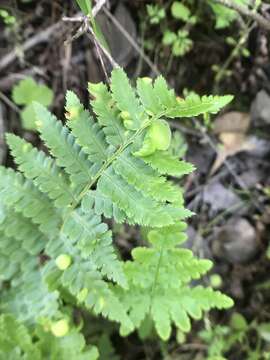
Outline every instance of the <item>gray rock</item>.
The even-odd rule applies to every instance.
[[[242,202],[242,200],[231,190],[226,188],[219,182],[213,182],[206,186],[203,193],[203,201],[207,203],[211,206],[211,212],[215,212],[226,209],[228,210],[233,207],[235,212],[235,208],[239,203],[239,207],[241,206]]]
[[[258,251],[259,247],[257,239],[257,234],[255,228],[244,218],[235,218],[230,220],[223,226],[217,230],[212,239],[212,250],[214,255],[219,258],[224,259],[233,264],[240,264],[245,263],[253,259]]]
[[[261,90],[256,96],[256,97],[253,102],[251,108],[251,121],[253,125],[258,126],[265,126],[270,125],[270,97],[266,91],[265,90]]]

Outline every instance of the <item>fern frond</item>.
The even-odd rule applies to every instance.
[[[173,323],[184,332],[190,330],[190,318],[200,318],[203,312],[213,307],[224,308],[232,305],[231,299],[220,293],[201,286],[190,287],[189,283],[194,279],[198,279],[209,270],[212,262],[195,258],[190,250],[177,247],[186,239],[182,220],[191,215],[190,211],[184,208],[182,190],[167,179],[167,175],[180,177],[194,170],[193,166],[167,153],[171,137],[170,129],[164,117],[187,117],[209,112],[214,113],[229,101],[231,97],[190,97],[179,101],[161,76],[152,84],[151,80],[137,80],[137,91],[130,86],[127,76],[121,68],[112,71],[110,89],[103,84],[90,84],[89,89],[95,99],[91,103],[98,122],[84,108],[75,93],[67,92],[66,105],[68,129],[42,106],[35,104],[36,116],[40,134],[53,158],[36,149],[25,141],[11,134],[7,138],[13,155],[25,177],[20,173],[0,167],[0,264],[1,280],[8,280],[8,286],[3,288],[0,301],[0,311],[13,313],[16,318],[34,327],[39,322],[49,322],[62,315],[62,303],[73,306],[75,302],[92,313],[101,315],[120,324],[122,334],[127,334],[139,327],[145,318],[152,318],[158,333],[162,339],[168,339]],[[133,260],[124,262],[117,258],[109,225],[114,221],[134,225],[144,225],[151,229],[148,235],[151,247],[137,247],[132,252]],[[67,346],[65,341],[54,343],[49,335],[36,340],[44,345],[40,348],[42,356],[48,340],[52,342],[57,350],[55,359],[62,359],[62,346]],[[80,348],[78,358],[86,349],[82,338],[75,335],[69,339]],[[147,138],[150,145],[149,152],[139,153]],[[103,220],[102,215],[110,220],[107,225]],[[46,357],[54,359],[51,354]]]
[[[216,114],[222,108],[232,101],[233,96],[229,95],[221,96],[204,96],[200,97],[197,95],[190,95],[183,100],[179,100],[177,106],[166,111],[166,116],[170,118],[183,117],[192,117],[207,113]]]
[[[46,234],[50,235],[56,233],[60,222],[60,218],[58,214],[49,199],[38,190],[35,187],[31,181],[25,180],[23,176],[11,169],[7,169],[3,167],[0,167],[0,193],[1,203],[5,204],[8,208],[12,208],[17,212],[22,213],[26,218],[30,218],[36,224],[40,224],[40,230]]]
[[[84,153],[79,145],[75,143],[75,139],[66,127],[62,125],[63,124],[43,106],[39,104],[35,104],[35,108],[37,120],[37,125],[41,138],[49,148],[51,154],[56,158],[56,162],[58,166],[65,168],[65,171],[69,174],[72,183],[77,186],[85,186],[95,174],[94,165],[88,159],[87,155]]]
[[[68,126],[71,128],[73,136],[76,138],[76,142],[81,146],[83,150],[88,156],[90,160],[97,163],[101,163],[107,159],[108,155],[108,148],[106,143],[104,134],[99,124],[94,122],[93,118],[90,114],[88,110],[85,110],[75,93],[68,91],[66,97],[66,107],[68,122]]]
[[[1,241],[0,244],[0,278],[3,280],[12,280],[12,285],[18,284],[22,281],[22,277],[27,273],[34,271],[37,271],[39,264],[39,253],[45,248],[46,238],[30,220],[25,218],[20,214],[4,208],[5,217],[0,226]]]
[[[66,360],[67,358],[73,360],[96,360],[98,357],[98,352],[96,348],[92,346],[87,346],[83,335],[79,333],[77,329],[73,329],[64,337],[56,337],[50,332],[43,330],[41,326],[36,329],[34,333],[21,323],[15,317],[10,314],[2,314],[0,317],[0,359],[29,359],[40,360],[44,359],[59,360]]]
[[[107,230],[107,225],[101,222],[101,218],[89,209],[87,215],[79,210],[74,210],[67,218],[62,229],[63,233],[70,237],[72,239],[72,243],[78,244],[79,248],[87,248],[89,255],[95,247],[98,242],[101,241],[103,235]]]
[[[152,86],[152,82],[147,79],[139,79],[137,82],[137,91],[144,106],[153,115],[159,114],[159,116],[165,116],[171,118],[192,117],[207,113],[215,114],[223,107],[233,100],[233,96],[229,95],[223,96],[201,96],[194,94],[188,96],[184,99],[180,98],[176,98],[174,91],[168,88],[166,81],[162,76],[159,76]]]
[[[168,181],[165,177],[161,177],[158,173],[154,171],[141,160],[132,156],[127,152],[120,155],[118,159],[113,163],[113,167],[116,173],[124,179],[128,183],[133,186],[139,191],[145,192],[146,195],[148,195],[157,201],[177,203],[183,204],[183,199],[182,194],[180,189]]]
[[[150,198],[143,195],[127,183],[110,168],[103,173],[103,175],[99,180],[97,184],[97,189],[106,196],[112,199],[113,204],[114,203],[122,210],[126,213],[128,219],[133,219],[134,222],[145,226],[164,226],[175,223],[177,217],[177,210],[175,214],[169,212],[166,205],[159,204]],[[180,209],[179,210],[179,217],[181,216]]]
[[[156,114],[161,114],[163,110],[164,110],[161,102],[158,97],[154,91],[153,85],[152,83],[152,79],[148,78],[139,78],[137,81],[137,92],[140,98],[140,100],[143,105],[148,113],[153,115]]]
[[[114,203],[112,201],[110,198],[101,193],[97,190],[93,191],[88,191],[88,192],[84,197],[82,201],[82,207],[85,211],[86,212],[93,207],[96,214],[101,215],[103,214],[107,219],[113,218],[118,223],[122,223],[126,220],[126,216],[124,212]],[[129,223],[131,223],[130,220]]]
[[[157,151],[150,155],[141,158],[154,169],[158,171],[161,175],[168,175],[178,177],[189,174],[195,170],[195,167],[191,164],[184,161],[180,160],[166,151]]]
[[[127,115],[127,120],[128,118],[129,123],[127,127],[128,129],[135,130],[139,129],[142,125],[145,117],[144,109],[141,105],[135,93],[130,84],[126,74],[122,69],[116,69],[112,72],[111,81],[111,86],[112,96],[117,106],[120,111]]]
[[[183,331],[190,331],[190,322],[189,317],[197,319],[202,318],[202,310],[208,310],[213,307],[222,308],[226,308],[232,306],[232,300],[224,295],[211,289],[200,286],[191,288],[187,285],[191,279],[197,279],[211,268],[212,263],[208,260],[200,260],[194,257],[190,250],[176,248],[176,239],[184,240],[183,236],[180,231],[184,228],[181,226],[172,226],[158,230],[153,230],[149,232],[149,239],[153,246],[152,248],[137,248],[132,251],[133,261],[126,262],[125,267],[126,275],[129,281],[129,292],[122,289],[115,289],[118,295],[123,303],[135,327],[139,327],[142,322],[147,315],[151,316],[153,320],[157,331],[160,337],[165,341],[169,338],[171,330],[171,324],[173,323]],[[122,327],[122,333],[126,334],[128,330]],[[204,299],[201,303],[200,296]],[[175,233],[175,237],[171,236]]]
[[[38,360],[41,359],[41,355],[37,348],[36,348],[28,331],[27,328],[17,321],[12,315],[8,314],[2,314],[0,317],[0,359],[15,359],[30,358],[30,356]]]
[[[69,239],[73,247],[76,246],[80,251],[82,258],[87,259],[91,256],[91,260],[97,270],[100,270],[103,275],[124,287],[128,286],[127,285],[122,266],[116,256],[112,244],[112,236],[111,231],[108,231],[108,226],[104,223],[101,222],[101,218],[88,208],[86,212],[82,210],[76,210],[69,216],[64,225],[62,230],[64,235]]]
[[[21,243],[20,247],[29,253],[29,254],[33,255],[37,255],[45,246],[46,238],[30,220],[24,217],[19,213],[15,213],[11,210],[5,209],[5,217],[4,221],[0,225],[0,229],[6,237],[15,239]]]
[[[49,291],[48,287],[43,281],[40,271],[34,271],[25,273],[19,285],[15,286],[8,290],[2,292],[0,303],[0,311],[6,313],[11,313],[20,321],[29,325],[33,325],[43,318],[53,319],[59,312],[59,306],[58,301],[59,295],[58,291]]]
[[[47,194],[55,203],[56,207],[64,207],[70,204],[74,199],[70,185],[65,177],[65,176],[57,166],[52,158],[46,156],[44,152],[38,150],[29,143],[17,136],[12,134],[6,134],[7,142],[11,150],[13,156],[16,162],[19,166],[19,170],[23,172],[26,178],[33,180],[34,184],[43,192]]]
[[[94,264],[95,254],[93,258],[83,259],[78,253],[73,255],[73,262],[67,269],[62,272],[58,270],[53,261],[49,262],[44,269],[44,275],[50,287],[53,288],[57,287],[57,283],[59,283],[70,291],[78,300],[78,302],[84,304],[85,307],[97,314],[101,314],[111,320],[115,321],[132,330],[133,326],[121,304],[111,289],[107,282],[102,279],[102,274],[97,269],[97,264]],[[66,249],[71,252],[76,249],[69,245],[69,240],[66,238],[65,243]]]
[[[97,116],[97,119],[100,125],[104,127],[103,129],[108,143],[116,147],[124,143],[126,136],[126,130],[123,125],[123,123],[119,115],[119,111],[116,107],[111,95],[106,85],[102,83],[93,84],[89,83],[88,87],[89,93],[95,98],[89,103],[91,103],[93,110]]]
[[[0,280],[5,281],[12,280],[14,284],[13,278],[14,279],[18,280],[18,277],[21,277],[22,270],[26,271],[25,269],[27,265],[27,271],[38,267],[37,266],[38,263],[36,258],[34,264],[28,253],[20,247],[20,243],[12,238],[7,238],[1,233],[0,261]]]
[[[160,75],[161,76],[158,76],[154,83],[153,90],[154,94],[156,97],[164,112],[165,109],[166,111],[166,117],[167,115],[167,110],[176,107],[177,103],[177,100],[173,89],[169,89],[167,84],[164,78]]]

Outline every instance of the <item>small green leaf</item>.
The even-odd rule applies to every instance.
[[[36,101],[46,106],[51,105],[53,98],[53,93],[51,89],[45,85],[36,83],[33,79],[29,77],[20,81],[13,89],[12,94],[12,98],[14,102],[18,105],[29,105],[32,101]]]
[[[246,320],[242,314],[236,312],[234,313],[233,314],[230,323],[232,328],[236,329],[234,330],[238,330],[245,331],[248,327],[248,325]],[[270,333],[269,334],[270,336]]]
[[[173,17],[177,19],[179,19],[185,22],[188,22],[190,15],[190,10],[184,5],[179,1],[174,1],[171,8],[171,12]]]
[[[168,30],[166,31],[165,32],[163,36],[162,41],[162,42],[165,46],[173,44],[174,42],[177,39],[177,35],[173,32]]]

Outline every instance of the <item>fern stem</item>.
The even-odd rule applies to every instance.
[[[67,219],[70,215],[71,213],[76,207],[80,202],[85,195],[97,181],[102,174],[112,163],[129,145],[133,143],[136,138],[149,126],[152,121],[154,121],[164,115],[163,113],[147,121],[146,121],[142,127],[136,131],[134,135],[125,143],[118,148],[111,157],[107,159],[107,160],[98,171],[96,174],[89,183],[85,187],[78,196],[76,201],[72,203],[70,210],[65,217],[60,231],[62,231],[64,225]]]
[[[163,245],[160,251],[160,254],[156,269],[154,281],[152,287],[150,294],[151,298],[150,303],[150,308],[151,310],[152,300],[154,297],[154,293],[158,279],[159,271],[161,264],[162,257],[163,253]]]

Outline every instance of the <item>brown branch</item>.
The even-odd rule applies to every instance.
[[[214,0],[215,2],[234,10],[241,14],[250,18],[257,22],[260,26],[264,28],[265,30],[270,31],[270,21],[269,21],[263,16],[257,12],[253,10],[252,10],[245,6],[240,4],[235,3],[233,0]]]
[[[90,34],[95,46],[96,46],[97,52],[99,58],[106,77],[107,77],[107,74],[100,50],[102,52],[111,64],[113,68],[117,68],[120,67],[119,65],[114,59],[111,55],[109,51],[105,48],[98,38],[92,27],[91,22],[91,21],[88,16],[76,16],[74,17],[63,17],[62,21],[69,22],[79,22],[82,24],[81,25],[77,32],[73,37],[72,40],[86,33]],[[99,0],[96,4],[92,11],[92,15],[94,16],[100,11],[102,7],[108,1],[106,0]]]
[[[28,39],[22,44],[19,51],[24,53],[36,46],[42,43],[47,42],[51,40],[51,36],[58,31],[63,23],[63,21],[61,20],[56,23],[50,26],[46,29],[41,31],[32,37]],[[18,49],[15,47],[12,51],[3,57],[0,61],[0,71],[3,70],[17,59],[18,55]],[[100,11],[101,7],[105,4],[107,0],[99,0],[93,8],[92,13],[94,17]],[[78,17],[79,13],[74,18],[70,18],[74,21],[78,21],[82,17]]]
[[[121,67],[119,65],[113,58],[109,52],[101,43],[97,37],[95,33],[92,28],[88,19],[86,19],[86,28],[89,33],[90,33],[94,40],[95,45],[99,47],[100,51],[101,49],[103,53],[104,54],[111,64],[113,68],[117,68]]]

